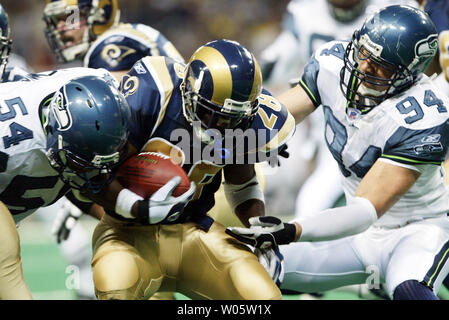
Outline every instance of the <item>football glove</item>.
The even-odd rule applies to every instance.
[[[67,239],[71,231],[76,225],[78,220],[81,216],[83,214],[81,210],[69,201],[65,201],[63,205],[57,212],[57,214],[51,229],[51,233],[56,236],[56,240],[58,244]]]
[[[287,150],[289,145],[285,144],[279,150],[277,155],[268,159],[268,164],[273,168],[278,167],[276,166],[281,166],[280,159],[280,157],[287,158],[289,158],[289,153]]]
[[[250,228],[232,227],[226,227],[226,233],[241,241],[254,247],[263,249],[289,243],[295,241],[296,232],[296,228],[294,224],[287,223],[283,223],[279,218],[271,216],[264,216],[260,217],[253,217],[249,219]]]
[[[181,181],[181,177],[177,176],[170,180],[153,194],[149,199],[138,201],[138,219],[144,223],[153,224],[171,224],[179,222],[182,218],[183,207],[194,197],[196,190],[195,182],[190,182],[190,188],[180,196],[174,197],[172,194]]]
[[[254,252],[258,258],[260,263],[266,270],[278,287],[280,287],[284,277],[284,257],[280,252],[278,246],[272,248],[262,249],[255,248]]]

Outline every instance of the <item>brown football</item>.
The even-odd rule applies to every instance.
[[[188,190],[190,186],[190,181],[185,171],[180,166],[176,164],[167,156],[161,153],[149,152],[144,152],[133,156],[126,160],[120,167],[117,176],[118,180],[123,186],[146,199],[167,183],[170,179],[176,176],[181,176],[181,182],[176,188],[172,194],[175,196],[179,196]]]

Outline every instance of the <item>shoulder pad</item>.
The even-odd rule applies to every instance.
[[[158,31],[150,27],[138,24],[121,24],[116,28],[112,29],[96,40],[92,45],[86,55],[84,61],[85,66],[96,68],[102,67],[111,71],[128,70],[132,67],[135,62],[147,56],[173,56],[172,58],[176,60],[183,61],[179,53],[169,41]]]
[[[130,141],[137,147],[141,147],[154,132],[162,121],[173,91],[178,88],[182,80],[183,65],[167,57],[145,57],[135,63],[131,70],[123,76],[120,86],[120,90],[126,98],[134,117],[133,121],[134,131],[131,127]],[[147,132],[147,136],[143,137],[140,132]]]

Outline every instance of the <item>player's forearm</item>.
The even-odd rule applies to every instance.
[[[249,227],[250,225],[248,221],[252,217],[260,216],[264,216],[265,214],[265,209],[264,202],[260,200],[255,199],[251,199],[242,203],[236,207],[235,212],[236,215],[239,219],[244,225],[244,226]]]
[[[369,200],[362,198],[355,198],[352,203],[342,207],[328,209],[320,212],[310,217],[302,219],[296,219],[291,222],[295,224],[296,228],[296,241],[324,241],[337,239],[357,234],[364,231],[377,220],[377,215],[376,210]]]

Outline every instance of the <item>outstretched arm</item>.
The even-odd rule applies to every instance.
[[[316,109],[312,101],[303,88],[299,84],[294,87],[284,92],[279,96],[277,98],[281,103],[285,105],[289,112],[292,114],[295,119],[296,125],[302,121],[311,113]]]
[[[417,171],[378,160],[363,178],[353,198],[343,207],[328,209],[302,220],[296,220],[289,223],[284,223],[276,217],[266,217],[251,219],[250,222],[253,228],[246,229],[242,228],[228,228],[227,232],[244,242],[252,245],[265,247],[274,243],[275,245],[286,244],[295,241],[320,241],[331,240],[356,234],[364,231],[380,217],[388,211],[414,184],[421,174]]]

